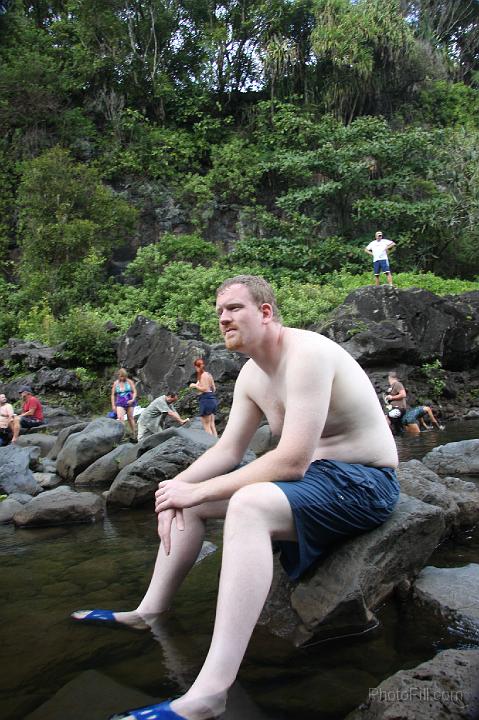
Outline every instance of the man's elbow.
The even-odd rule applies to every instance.
[[[298,480],[302,479],[310,464],[311,460],[298,456],[293,453],[285,455],[281,454],[275,460],[275,464],[279,471],[281,478],[277,479],[290,480]]]

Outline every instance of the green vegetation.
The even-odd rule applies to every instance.
[[[437,402],[441,396],[446,386],[445,375],[440,359],[436,359],[430,363],[424,363],[421,367],[422,374],[427,378],[429,386],[429,391],[433,399]]]
[[[479,270],[479,5],[468,1],[324,0],[224,0],[221,4],[182,0],[58,0],[54,3],[13,1],[0,8],[0,346],[13,336],[64,344],[64,361],[77,369],[87,385],[92,367],[113,362],[112,334],[104,329],[107,319],[124,332],[138,314],[148,315],[174,330],[184,320],[199,324],[206,339],[218,339],[212,304],[215,288],[225,277],[244,272],[262,273],[275,285],[286,323],[305,326],[322,321],[352,290],[372,282],[370,260],[363,250],[378,228],[398,243],[393,258],[394,283],[400,288],[419,287],[441,295],[477,289]]]

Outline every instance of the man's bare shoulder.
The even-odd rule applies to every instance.
[[[323,357],[333,357],[339,354],[343,354],[344,350],[335,342],[324,336],[312,331],[286,327],[284,331],[285,342],[287,351],[293,355],[303,355],[306,353],[312,355],[317,355]]]

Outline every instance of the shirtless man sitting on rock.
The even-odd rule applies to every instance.
[[[15,414],[12,405],[8,401],[6,395],[2,393],[0,396],[0,446],[4,446],[16,442],[20,428],[18,419]]]
[[[316,333],[282,326],[272,289],[262,277],[239,276],[226,281],[217,291],[216,310],[226,347],[250,356],[236,380],[233,402],[227,426],[220,440],[177,477],[160,483],[155,497],[161,543],[151,582],[137,609],[130,612],[78,611],[72,616],[80,621],[113,622],[147,628],[156,616],[170,608],[174,595],[193,564],[201,548],[207,519],[225,517],[223,555],[215,623],[211,645],[202,669],[190,689],[178,699],[112,716],[118,718],[158,720],[204,720],[223,713],[229,686],[233,684],[270,587],[273,570],[272,541],[280,545],[282,562],[291,580],[295,580],[336,541],[375,528],[390,516],[398,499],[399,489],[396,477],[397,455],[395,443],[375,392],[366,374],[351,356],[336,343]],[[274,435],[280,437],[277,447],[245,466],[237,468],[264,414]]]

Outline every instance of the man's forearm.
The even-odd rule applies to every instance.
[[[283,457],[276,448],[250,463],[227,474],[213,477],[202,482],[198,491],[201,496],[201,502],[229,499],[241,487],[258,482],[287,481],[299,480],[304,474],[303,468],[288,457]]]
[[[227,473],[237,466],[241,459],[235,454],[215,445],[206,451],[189,467],[175,477],[185,482],[194,483],[199,483]]]

